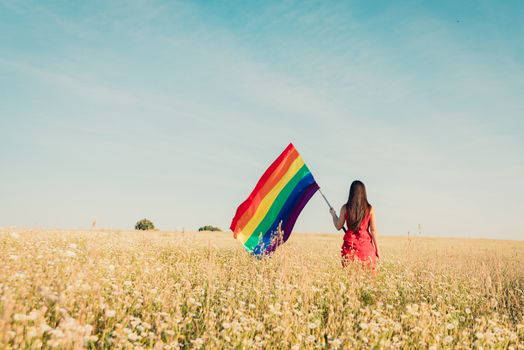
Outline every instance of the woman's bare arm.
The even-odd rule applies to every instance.
[[[373,207],[372,206],[370,213],[370,232],[372,240],[372,242],[375,248],[377,258],[380,258],[379,250],[378,246],[377,241],[378,232],[376,227],[375,212]]]
[[[346,208],[344,204],[340,210],[340,216],[337,217],[336,212],[335,213],[334,209],[330,209],[330,213],[332,214],[333,222],[336,229],[338,230],[342,229],[343,226],[345,222],[346,214]]]

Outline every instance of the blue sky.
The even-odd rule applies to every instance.
[[[264,170],[289,142],[294,142],[328,198],[338,207],[346,200],[350,182],[358,178],[366,183],[382,234],[403,235],[421,225],[423,234],[428,235],[524,239],[522,219],[524,204],[524,1],[433,2],[331,1],[179,1],[152,2],[146,1],[0,1],[0,162],[0,226],[63,228],[87,228],[95,218],[99,227],[128,228],[143,216],[151,219],[163,230],[191,230],[207,223],[227,228],[238,204],[247,196]],[[334,232],[325,203],[317,194],[303,211],[295,230]]]

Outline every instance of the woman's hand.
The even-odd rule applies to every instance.
[[[376,251],[376,255],[377,259],[380,259],[380,255],[378,249]]]
[[[337,217],[336,214],[335,210],[332,208],[330,208],[330,212],[332,216],[332,217],[336,218]]]

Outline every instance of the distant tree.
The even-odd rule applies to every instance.
[[[150,230],[154,230],[155,228],[153,222],[145,218],[143,219],[138,221],[135,225],[135,230],[146,230],[144,231]]]
[[[220,228],[209,225],[207,225],[202,227],[201,227],[197,230],[200,231],[220,231],[218,232],[223,231]]]

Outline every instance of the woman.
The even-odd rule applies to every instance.
[[[337,230],[343,228],[346,222],[348,228],[345,234],[341,252],[343,266],[346,266],[347,262],[357,260],[374,269],[376,264],[376,259],[380,258],[379,249],[377,243],[377,232],[375,222],[375,215],[373,207],[368,203],[365,186],[361,181],[356,180],[351,184],[348,201],[340,210],[340,215],[338,218],[334,209],[330,209],[333,218],[333,222]]]

